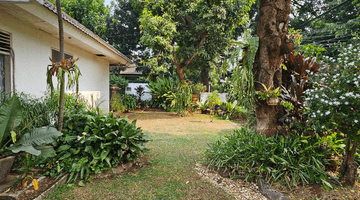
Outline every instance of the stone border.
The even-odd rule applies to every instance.
[[[15,193],[4,193],[0,195],[0,198],[11,199],[20,199],[18,198],[26,192],[24,191],[26,191],[31,187],[33,187],[33,184],[31,183],[23,189]],[[44,176],[37,179],[37,180],[39,184],[46,178]]]
[[[49,188],[42,193],[37,197],[32,200],[42,200],[44,198],[53,191],[56,187],[57,186],[66,182],[68,178],[69,174],[66,174],[57,181]]]

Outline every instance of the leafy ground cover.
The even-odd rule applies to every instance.
[[[71,185],[62,185],[47,198],[50,199],[233,199],[233,197],[222,190],[213,186],[199,177],[193,169],[197,160],[201,159],[201,153],[206,147],[208,143],[217,140],[219,136],[224,134],[235,128],[236,124],[232,124],[227,121],[211,120],[209,115],[196,115],[185,117],[180,117],[173,113],[155,112],[147,113],[128,113],[130,120],[137,118],[137,126],[139,126],[153,139],[146,146],[151,149],[146,155],[148,162],[147,166],[122,176],[91,181],[83,187],[79,187],[75,184]]]

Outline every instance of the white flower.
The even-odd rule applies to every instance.
[[[336,90],[336,93],[339,93],[340,91],[341,90]]]
[[[355,118],[354,123],[358,123],[358,120],[356,119]]]
[[[331,102],[329,102],[329,105],[333,105],[333,103]]]
[[[358,85],[360,83],[358,81],[354,81],[354,84]]]
[[[326,127],[322,126],[320,127],[323,129]]]
[[[315,98],[319,98],[319,97],[316,93]]]
[[[80,140],[81,140],[82,137],[78,136],[77,137],[78,142]]]
[[[318,110],[317,113],[320,113],[320,110]]]
[[[345,97],[343,96],[338,97],[341,99],[345,99]]]
[[[346,80],[346,83],[350,83],[349,79],[347,82]]]
[[[324,115],[329,115],[330,113],[330,111],[328,111],[324,113],[326,114]]]

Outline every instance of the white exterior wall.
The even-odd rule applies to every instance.
[[[128,86],[128,88],[131,88],[131,91],[129,91],[125,90],[125,94],[133,94],[137,96],[135,88],[141,85],[141,86],[145,88],[145,92],[141,99],[142,100],[150,100],[151,98],[150,90],[147,86],[149,85],[146,83],[129,83]]]
[[[38,96],[36,97],[42,96],[47,89],[46,84],[46,73],[47,65],[51,64],[50,59],[52,49],[59,50],[59,45],[58,38],[53,36],[9,15],[5,13],[0,13],[0,30],[11,34],[11,41],[15,56],[15,83],[17,91]],[[68,43],[65,43],[65,53],[71,55],[75,58],[79,57],[81,59],[75,63],[79,66],[82,75],[79,79],[79,91],[95,92],[94,96],[100,92],[100,100],[104,100],[100,107],[107,113],[109,110],[109,62],[102,58],[96,56],[83,49],[74,46]],[[56,85],[56,79],[53,79]]]

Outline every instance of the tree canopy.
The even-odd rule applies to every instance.
[[[355,32],[359,30],[360,26],[360,17],[359,13],[360,9],[360,3],[356,0],[341,0],[337,1],[325,0],[306,0],[296,1],[293,1],[293,8],[290,26],[296,29],[301,29],[303,37],[302,44],[312,44],[315,46],[321,45],[329,49],[335,42],[351,42],[352,37],[351,32]]]
[[[109,6],[105,6],[104,0],[62,0],[61,3],[62,10],[78,21],[86,27],[101,37],[105,34],[107,30],[106,21],[110,16],[110,10]],[[51,0],[52,4],[56,0]]]
[[[140,38],[141,36],[139,27],[140,25],[139,18],[140,20],[140,11],[136,9],[131,1],[127,0],[117,0],[113,12],[111,13],[111,17],[107,19],[107,31],[105,35],[106,40],[117,49],[127,56],[132,58],[132,54],[142,57],[145,49],[144,46],[139,44]]]
[[[153,56],[145,63],[157,70],[165,70],[171,65],[177,66],[177,73],[180,80],[186,80],[184,70],[197,55],[201,55],[205,59],[213,60],[216,54],[223,51],[223,47],[227,45],[233,35],[236,26],[245,24],[248,20],[248,12],[254,0],[228,0],[211,2],[209,1],[199,1],[167,0],[162,1],[146,0],[141,0],[136,2],[142,11],[140,22],[140,28],[143,34],[140,41],[152,50]],[[205,45],[209,48],[205,52]]]

